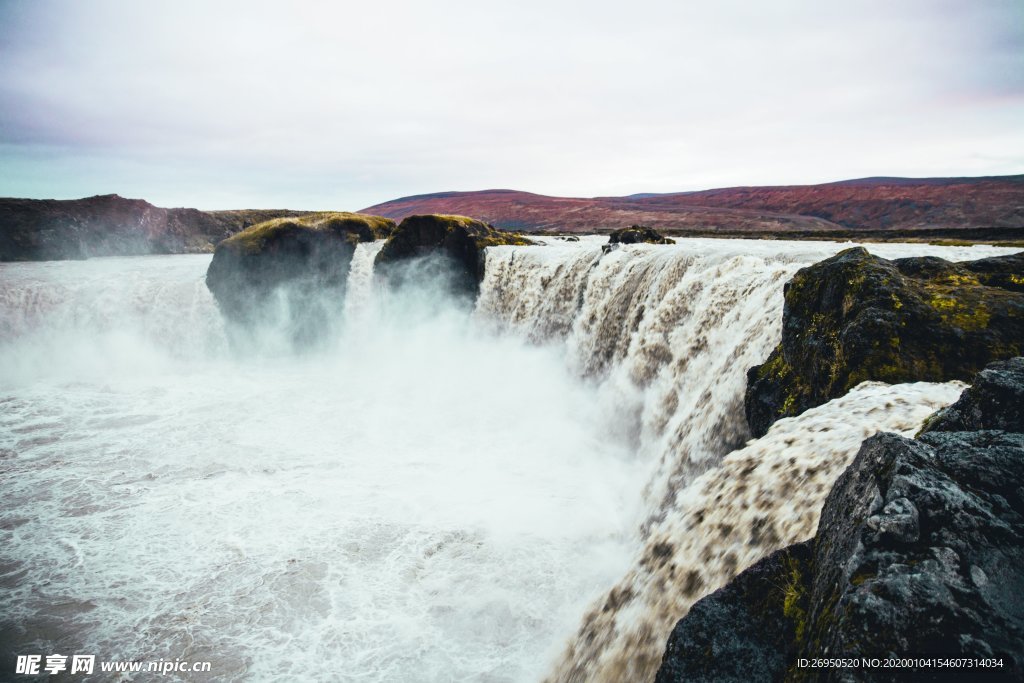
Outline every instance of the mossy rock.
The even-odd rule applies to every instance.
[[[786,284],[782,341],[763,364],[749,370],[745,404],[747,419],[754,436],[762,436],[778,418],[793,416],[842,395],[864,380],[889,382],[967,380],[991,361],[1017,356],[1024,350],[1024,253],[955,264],[935,257],[908,258],[891,261],[874,256],[859,246],[801,270]]]
[[[407,269],[399,267],[401,263],[423,258],[437,257],[444,265],[445,274],[451,278],[444,284],[458,294],[468,295],[475,298],[484,274],[484,249],[491,246],[512,245],[533,245],[532,241],[517,233],[503,231],[469,217],[453,215],[415,215],[404,219],[376,257],[375,267],[393,288],[408,285],[410,278]]]
[[[218,243],[205,280],[226,319],[234,323],[249,327],[264,320],[275,296],[286,287],[293,332],[299,337],[315,336],[327,313],[322,304],[325,300],[342,298],[356,243],[387,238],[396,226],[390,219],[353,213],[330,212],[270,220],[250,227]]]
[[[813,550],[811,542],[804,542],[780,550],[764,558],[737,576],[729,584],[694,604],[687,615],[677,623],[670,636],[654,683],[693,683],[725,681],[762,681],[781,680],[794,658],[806,624],[810,562]]]
[[[817,681],[937,681],[970,679],[958,671],[927,666],[838,668],[801,666],[801,661],[830,656],[852,659],[909,657],[985,658],[1002,662],[984,673],[983,680],[1020,681],[1024,670],[1024,455],[1020,397],[1024,395],[1024,357],[987,365],[955,404],[931,416],[923,433],[913,440],[885,432],[865,439],[856,457],[835,483],[823,505],[815,538],[773,553],[739,574],[725,587],[696,603],[673,629],[656,682],[781,680],[793,683]]]
[[[613,231],[610,235],[608,244],[632,244],[639,243],[662,244],[673,244],[676,242],[670,238],[665,237],[653,229],[649,227],[637,225],[633,225],[628,228],[625,228]]]

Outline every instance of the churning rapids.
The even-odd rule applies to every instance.
[[[765,438],[750,442],[741,407],[746,368],[763,361],[781,334],[782,285],[794,272],[847,246],[832,243],[683,240],[676,246],[633,245],[602,254],[601,239],[488,249],[485,279],[474,311],[446,306],[427,288],[392,301],[373,282],[372,260],[380,244],[358,246],[336,339],[325,348],[295,356],[274,343],[274,329],[244,354],[234,350],[204,279],[208,256],[172,256],[0,265],[0,650],[6,663],[16,654],[95,654],[98,660],[210,660],[212,672],[186,680],[502,681],[606,681],[651,679],[672,626],[691,604],[764,555],[813,534],[823,497],[865,437],[881,429],[911,434],[931,411],[956,399],[962,384],[862,385],[845,397],[775,425]],[[1008,252],[990,248],[867,245],[882,257],[928,253],[961,260]]]

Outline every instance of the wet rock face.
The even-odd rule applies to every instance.
[[[916,655],[1003,659],[995,680],[1024,680],[1024,447],[1019,398],[1024,390],[1024,357],[987,367],[954,405],[935,414],[919,437],[913,440],[883,433],[866,440],[852,464],[837,481],[823,506],[821,519],[808,555],[800,545],[784,549],[738,576],[730,585],[697,604],[674,630],[658,680],[844,680],[839,670],[799,668],[799,657],[897,657]],[[901,670],[895,680],[944,680],[941,670]],[[894,680],[893,670],[860,668],[851,680]],[[688,677],[673,672],[696,672],[701,676]],[[717,621],[708,621],[708,615],[725,615]]]
[[[476,298],[484,271],[483,250],[489,246],[534,244],[530,240],[516,233],[502,231],[468,217],[444,215],[419,215],[405,218],[376,257],[375,268],[391,287],[401,287],[412,283],[413,276],[408,268],[401,265],[420,259],[433,259],[440,269],[425,269],[416,272],[431,278],[448,277],[446,285],[456,294]]]
[[[748,422],[755,437],[763,435],[775,420],[797,414],[841,395],[860,382],[868,380],[891,382],[966,380],[990,362],[1024,353],[1024,253],[956,264],[932,257],[885,260],[857,247],[799,271],[786,286],[782,341],[765,363],[749,370],[745,406]]]
[[[725,587],[695,604],[686,617],[678,622],[670,637],[661,667],[654,683],[692,682],[697,683],[739,682],[777,680],[784,674],[789,663],[793,659],[797,625],[794,617],[803,588],[802,579],[810,558],[810,543],[800,543],[776,552],[753,565]]]
[[[613,231],[610,235],[608,244],[629,244],[640,243],[663,244],[675,244],[674,240],[665,237],[651,228],[638,225],[634,225],[629,227]]]
[[[264,322],[273,309],[285,308],[290,330],[296,338],[315,337],[329,315],[332,301],[339,304],[343,301],[345,285],[356,243],[385,238],[394,230],[394,223],[388,219],[349,213],[326,213],[272,220],[251,227],[219,243],[207,273],[206,282],[224,316],[234,324],[250,326]]]
[[[957,402],[935,414],[924,427],[923,432],[940,432],[986,430],[994,429],[1024,433],[1024,358],[1018,358],[991,364],[976,376],[971,391],[965,392]]]
[[[1000,657],[1021,676],[1024,667],[1024,434],[999,431],[928,433],[915,441],[884,433],[865,442],[856,460],[837,483],[826,503],[815,544],[813,581],[809,584],[806,637],[799,650],[807,655],[898,656],[916,653],[968,657]]]

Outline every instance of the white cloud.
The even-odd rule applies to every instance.
[[[357,208],[400,195],[438,190],[512,187],[553,194],[591,195],[690,189],[727,184],[813,182],[865,175],[999,174],[1024,171],[1024,11],[1015,0],[826,3],[792,0],[771,3],[658,1],[614,2],[218,2],[43,2],[0,4],[0,195],[71,196],[114,191],[168,205]]]

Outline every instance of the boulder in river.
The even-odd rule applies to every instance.
[[[652,228],[639,225],[633,225],[628,228],[624,228],[613,231],[609,236],[609,245],[614,244],[634,244],[639,243],[662,244],[674,244],[675,240],[663,236]]]
[[[394,229],[394,222],[389,219],[361,214],[331,212],[276,219],[257,224],[218,243],[207,273],[206,282],[224,316],[233,323],[250,326],[264,322],[285,307],[289,331],[297,340],[315,335],[330,314],[329,308],[343,301],[345,286],[356,244],[386,238]]]
[[[414,215],[404,219],[376,257],[375,266],[392,287],[402,287],[417,277],[409,268],[400,266],[416,259],[435,257],[441,265],[441,273],[429,268],[426,272],[429,278],[444,276],[449,280],[444,284],[454,293],[475,298],[483,278],[485,261],[483,251],[486,247],[505,245],[530,245],[535,243],[517,233],[500,230],[469,217],[450,215]]]

